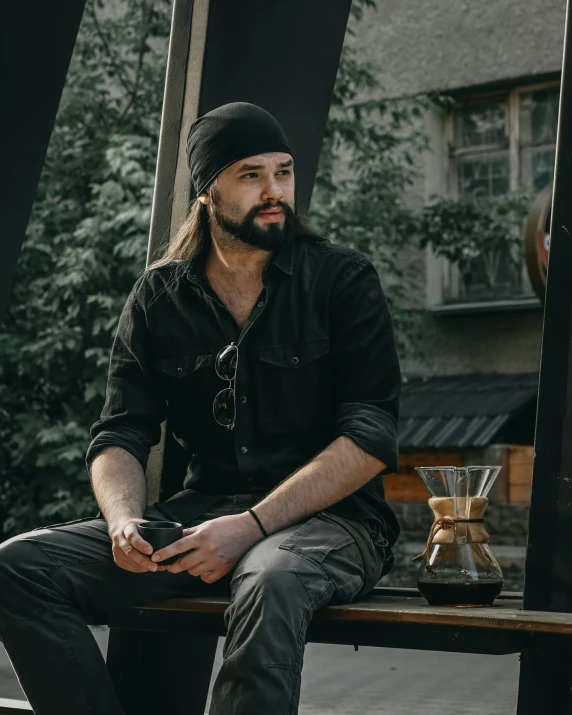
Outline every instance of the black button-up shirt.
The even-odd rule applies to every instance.
[[[199,254],[177,280],[173,264],[146,272],[136,283],[122,312],[111,354],[106,400],[100,419],[93,425],[86,459],[88,464],[104,446],[120,446],[135,456],[145,469],[151,446],[160,440],[160,424],[167,418],[168,427],[190,455],[184,487],[208,494],[251,493],[260,498],[341,435],[347,435],[362,449],[387,464],[386,472],[396,471],[398,462],[396,438],[400,384],[400,373],[389,311],[375,268],[362,254],[327,241],[300,237],[286,241],[262,273],[264,287],[247,322],[241,329],[208,283],[204,269],[205,255]],[[379,547],[395,542],[400,528],[385,499],[380,475],[327,511],[362,523]],[[215,374],[215,357],[221,348],[233,342],[239,346],[236,380],[236,419],[233,431],[219,425],[212,416],[214,395],[230,385]]]

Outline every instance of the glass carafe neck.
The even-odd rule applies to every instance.
[[[454,497],[465,501],[470,497],[487,496],[501,468],[497,466],[469,466],[465,467],[447,466],[437,467],[419,467],[415,469],[421,477],[432,497]],[[459,501],[457,507],[465,511],[468,507],[468,502],[463,506]]]

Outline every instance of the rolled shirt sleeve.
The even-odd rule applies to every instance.
[[[92,439],[86,454],[86,465],[89,472],[92,461],[103,448],[109,446],[118,446],[131,453],[145,469],[151,447],[159,442],[161,431],[160,426],[166,415],[166,401],[159,392],[152,374],[152,348],[140,295],[143,279],[139,279],[129,296],[121,314],[111,351],[105,403],[99,420],[95,422],[90,431]]]
[[[398,470],[398,454],[397,433],[401,376],[390,312],[376,269],[366,258],[360,257],[338,286],[333,299],[332,330],[332,349],[334,360],[336,399],[335,429],[338,435],[348,435],[361,449],[387,464],[382,473],[392,473]]]

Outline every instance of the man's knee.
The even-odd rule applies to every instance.
[[[231,604],[225,613],[225,620],[230,638],[225,646],[225,653],[233,633],[249,633],[248,641],[257,633],[257,638],[263,638],[265,633],[276,633],[279,628],[287,624],[299,623],[310,604],[307,592],[295,572],[287,569],[281,569],[272,564],[266,564],[262,567],[244,570],[238,577],[233,577]],[[288,625],[289,630],[295,627]]]
[[[313,602],[328,585],[323,573],[317,566],[297,554],[287,550],[277,549],[270,558],[258,558],[254,555],[241,563],[234,574],[232,586],[233,598],[241,600],[260,600],[266,604],[275,603],[286,609],[304,607]]]
[[[35,551],[36,547],[27,540],[28,534],[22,534],[11,538],[0,544],[0,573],[2,580],[17,575],[21,569],[27,568],[30,561],[35,561],[36,559],[30,556],[36,557]]]
[[[289,593],[293,596],[296,591],[302,592],[303,588],[295,569],[286,567],[278,563],[274,564],[270,563],[261,568],[251,572],[249,581],[251,586],[258,589],[262,593],[268,596],[275,596]]]
[[[0,616],[10,614],[17,618],[28,617],[31,603],[35,602],[34,613],[38,610],[45,610],[46,598],[46,590],[45,586],[46,570],[51,565],[49,559],[29,537],[31,534],[23,534],[12,538],[0,545]]]

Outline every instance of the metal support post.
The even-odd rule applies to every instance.
[[[545,309],[530,516],[524,594],[524,609],[572,612],[572,277],[572,87],[572,14],[569,0],[567,10],[557,143],[551,230],[551,241]],[[528,651],[522,654],[518,709],[518,715],[537,715],[542,712],[572,713],[572,661],[563,659],[554,654]]]

